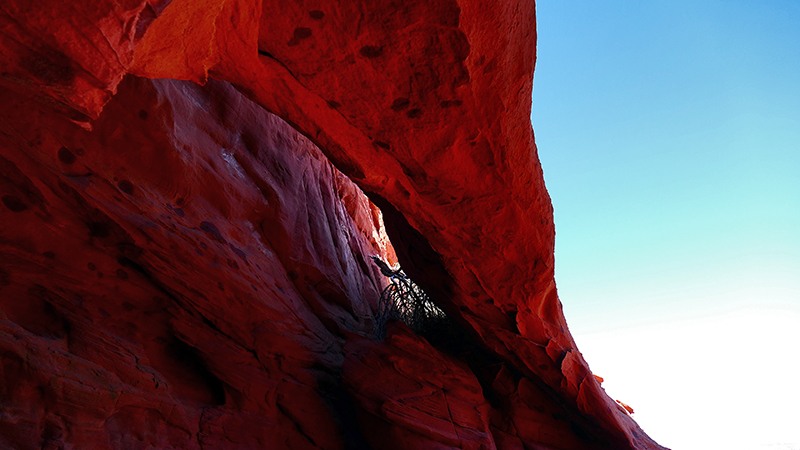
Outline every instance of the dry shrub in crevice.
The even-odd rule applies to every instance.
[[[373,335],[374,339],[383,339],[386,334],[387,321],[396,320],[404,322],[415,334],[425,337],[432,334],[439,334],[449,328],[453,327],[452,320],[437,306],[433,302],[428,295],[403,272],[399,266],[391,267],[378,257],[372,256],[373,261],[380,269],[383,275],[389,278],[390,282],[381,294]]]

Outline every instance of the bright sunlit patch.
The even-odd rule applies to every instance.
[[[800,369],[800,312],[793,310],[744,309],[719,316],[576,336],[577,344],[594,372],[605,378],[603,386],[612,398],[621,400],[635,408],[634,417],[643,429],[660,444],[678,450],[736,449],[749,450],[800,450],[800,384],[797,379]]]

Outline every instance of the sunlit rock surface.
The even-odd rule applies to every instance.
[[[553,280],[553,222],[529,119],[536,36],[533,2],[423,1],[260,2],[256,1],[103,1],[90,4],[12,0],[0,8],[0,106],[0,409],[0,447],[129,449],[363,448],[660,449],[602,389],[569,335]],[[394,262],[396,252],[402,266],[454,320],[458,345],[417,337],[401,324],[393,325],[386,341],[370,341],[379,294],[386,281],[367,257],[376,254]],[[394,249],[389,244],[376,205],[381,208]]]

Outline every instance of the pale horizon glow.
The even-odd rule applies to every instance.
[[[798,425],[800,398],[796,377],[800,370],[800,362],[791,343],[800,341],[800,314],[792,311],[759,309],[744,309],[715,316],[575,336],[576,342],[595,373],[605,378],[603,386],[611,397],[634,407],[634,417],[643,429],[660,444],[676,450],[726,449],[731,450],[800,450],[800,429]]]
[[[606,379],[604,386],[611,397],[632,405],[641,428],[662,445],[678,450],[718,449],[800,450],[800,297],[800,2],[793,0],[681,0],[661,2],[537,0],[538,53],[534,82],[532,121],[547,187],[553,202],[556,228],[555,277],[569,327],[592,370]]]

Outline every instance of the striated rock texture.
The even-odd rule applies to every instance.
[[[35,449],[466,448],[475,449],[660,449],[605,392],[574,345],[564,320],[553,277],[553,213],[539,166],[529,118],[535,51],[534,2],[433,1],[105,0],[91,3],[9,0],[0,9],[0,327],[0,448]],[[394,262],[395,252],[403,267],[452,319],[449,339],[417,337],[401,324],[393,325],[385,341],[370,340],[379,293],[386,282],[367,256],[377,254]],[[388,243],[378,206],[394,246]]]
[[[0,442],[12,448],[38,448],[60,440],[80,448],[231,448],[264,445],[310,448],[323,441],[326,449],[343,447],[337,422],[343,397],[339,381],[344,330],[363,333],[371,331],[372,311],[384,281],[365,258],[385,251],[367,199],[311,143],[279,119],[253,104],[229,85],[210,81],[204,88],[188,82],[126,78],[89,131],[7,90],[2,97],[2,157],[0,161],[0,186],[3,196],[0,275],[3,422]]]

